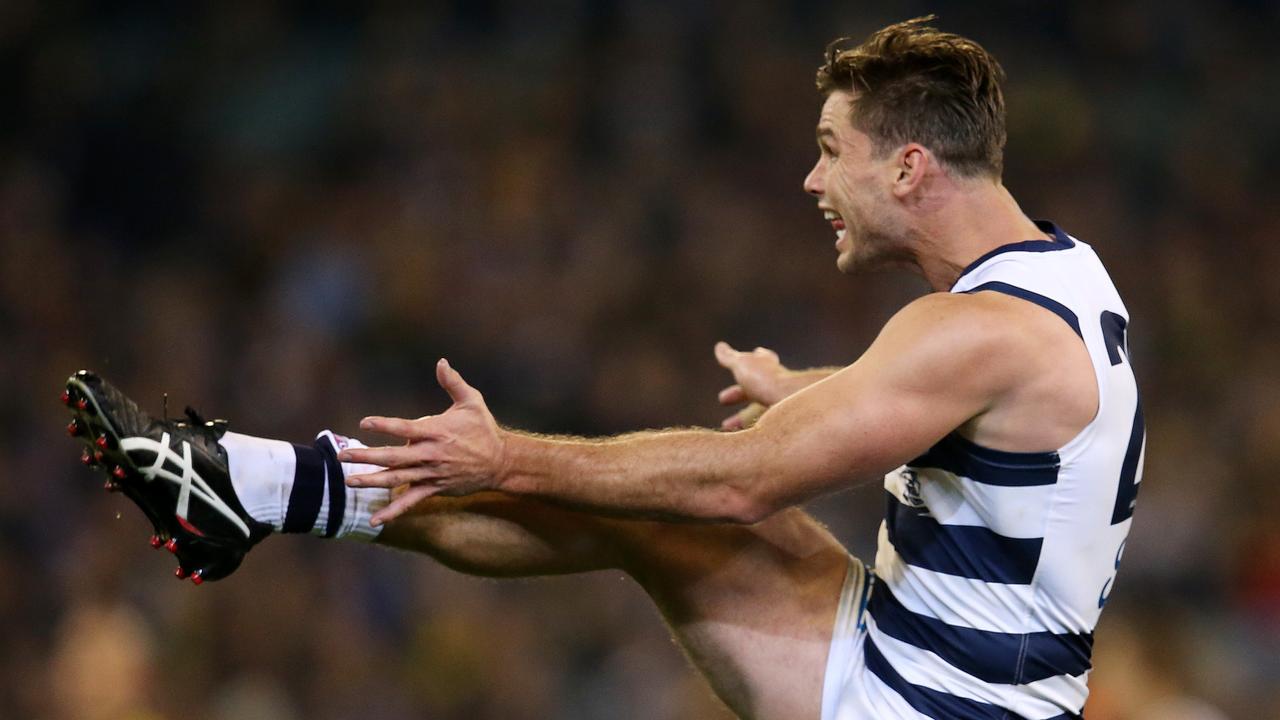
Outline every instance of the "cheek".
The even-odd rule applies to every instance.
[[[869,187],[870,178],[863,174],[856,173],[847,168],[840,168],[832,173],[831,181],[839,187],[842,195],[852,201],[866,195]]]
[[[855,185],[847,183],[840,188],[841,212],[849,225],[860,224],[861,219],[866,216],[866,203],[865,192]]]
[[[842,202],[847,203],[851,202],[854,198],[856,194],[854,191],[856,187],[844,173],[837,171],[830,173],[829,179],[830,187],[836,190],[834,194],[838,196]]]

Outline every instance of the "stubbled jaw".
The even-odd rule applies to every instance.
[[[824,210],[824,217],[831,225],[835,231],[838,243],[844,236],[846,231],[843,218],[833,211],[829,210]]]

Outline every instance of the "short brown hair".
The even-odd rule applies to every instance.
[[[885,152],[909,142],[917,142],[931,150],[947,167],[964,176],[984,174],[999,178],[1002,172],[1003,150],[1007,137],[1002,83],[1005,75],[997,60],[975,41],[928,26],[935,16],[929,15],[882,28],[856,47],[842,49],[851,39],[841,37],[826,48],[826,60],[817,73],[817,88],[825,97],[838,90],[857,94],[851,119],[854,127],[870,136],[878,152]]]

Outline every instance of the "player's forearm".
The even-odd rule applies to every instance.
[[[506,438],[506,462],[499,489],[512,494],[536,496],[610,514],[673,519],[755,522],[773,511],[761,498],[759,443],[748,442],[743,434],[696,430],[639,433],[601,441],[572,438],[545,438],[508,431]]]

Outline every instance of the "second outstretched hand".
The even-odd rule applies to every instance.
[[[720,391],[718,399],[722,405],[729,406],[747,403],[745,407],[722,421],[720,429],[728,431],[741,430],[752,426],[771,407],[787,397],[837,372],[841,368],[833,367],[804,370],[791,370],[782,364],[776,352],[760,346],[751,351],[738,351],[722,340],[716,344],[714,350],[717,362],[732,373],[735,383]]]
[[[717,362],[732,373],[735,383],[720,391],[718,399],[721,404],[727,406],[748,403],[745,407],[723,420],[721,426],[723,430],[737,430],[752,426],[768,408],[786,395],[781,382],[787,371],[776,353],[766,348],[758,347],[752,352],[738,351],[722,340],[716,344],[714,349]]]
[[[377,472],[350,476],[345,480],[349,486],[394,488],[408,484],[407,489],[371,518],[371,524],[376,527],[401,515],[419,502],[434,495],[467,495],[497,487],[506,451],[503,433],[488,409],[480,392],[466,383],[444,358],[436,366],[437,380],[453,401],[453,405],[442,414],[412,419],[371,416],[361,420],[360,429],[398,437],[407,441],[405,445],[346,449],[339,454],[340,461],[378,465],[385,468]]]

